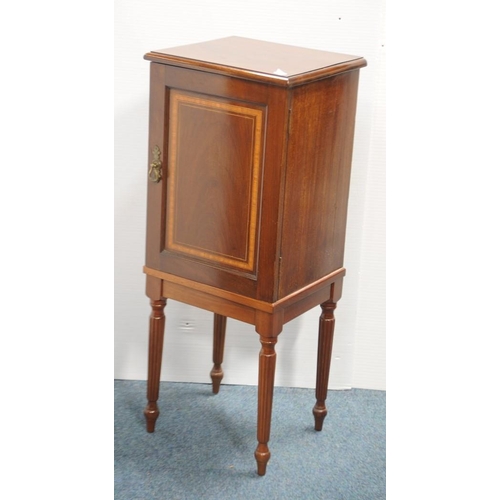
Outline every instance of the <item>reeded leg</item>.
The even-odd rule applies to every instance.
[[[322,312],[320,317],[318,347],[316,390],[316,397],[317,401],[313,409],[313,413],[315,420],[315,431],[322,431],[323,421],[327,414],[325,403],[327,396],[328,382],[330,370],[333,342],[334,328],[335,321],[334,312],[337,304],[332,301],[328,301],[321,304]]]
[[[148,403],[144,411],[146,419],[148,432],[154,432],[155,422],[159,415],[159,410],[157,404],[159,393],[160,376],[165,323],[164,309],[166,302],[165,298],[157,300],[151,299],[151,304],[152,310],[150,318],[148,371],[147,392]]]
[[[266,472],[266,467],[271,455],[267,444],[270,438],[271,420],[276,359],[275,346],[278,338],[267,338],[261,335],[260,340],[262,346],[259,357],[258,405],[258,412],[257,433],[258,445],[255,452],[255,457],[257,462],[258,474],[262,477]]]
[[[218,314],[214,314],[213,350],[213,361],[214,365],[210,373],[212,381],[213,391],[214,394],[218,394],[222,378],[224,373],[221,367],[223,360],[225,337],[227,318],[224,316]]]

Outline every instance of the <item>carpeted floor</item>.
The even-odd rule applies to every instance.
[[[159,405],[161,413],[154,434],[147,433],[142,411],[146,403],[146,383],[142,381],[117,381],[115,385],[115,500],[222,500],[251,499],[303,500],[316,499],[343,500],[380,500],[385,498],[385,392],[368,390],[329,391],[327,402],[328,414],[321,432],[314,432],[312,410],[315,401],[313,389],[275,388],[270,446],[271,456],[265,477],[258,476],[253,454],[256,446],[256,387],[222,385],[218,395],[213,395],[209,384],[161,383]]]

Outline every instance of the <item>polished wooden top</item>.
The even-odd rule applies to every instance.
[[[252,80],[263,81],[283,86],[292,86],[331,76],[338,73],[361,68],[366,65],[366,60],[362,57],[299,47],[239,37],[232,36],[225,38],[188,45],[152,51],[144,56],[146,60],[177,66],[199,68],[212,72],[226,74]]]

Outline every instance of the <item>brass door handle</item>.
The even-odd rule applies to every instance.
[[[151,182],[158,183],[162,180],[162,166],[160,158],[161,158],[161,152],[158,146],[156,144],[152,151],[153,161],[150,165],[149,171],[148,175]]]

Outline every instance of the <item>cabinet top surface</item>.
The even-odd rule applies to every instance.
[[[362,57],[293,46],[233,36],[225,38],[171,48],[152,51],[145,55],[145,59],[160,63],[206,70],[212,72],[227,74],[244,78],[263,81],[284,86],[290,86],[330,76],[342,72],[360,68],[366,65],[366,61]]]

